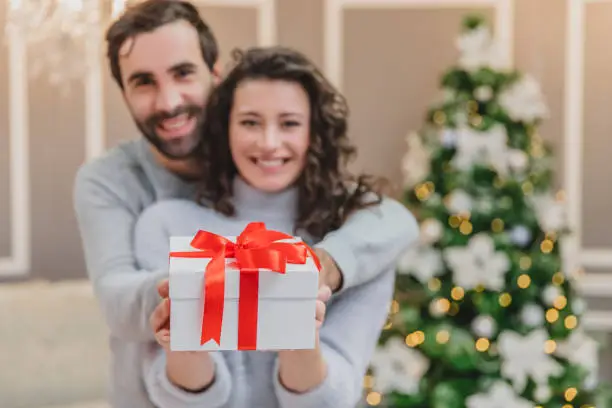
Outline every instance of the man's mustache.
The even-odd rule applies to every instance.
[[[187,114],[189,116],[194,116],[199,117],[202,113],[203,109],[196,105],[182,105],[171,111],[161,111],[154,114],[147,119],[146,122],[147,127],[154,128],[158,126],[161,122],[165,120],[174,118],[183,114]]]

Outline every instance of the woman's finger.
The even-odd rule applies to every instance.
[[[332,292],[328,285],[324,285],[319,288],[317,296],[317,300],[319,300],[325,303],[331,298]]]
[[[159,296],[163,299],[168,298],[169,294],[169,281],[168,279],[164,279],[158,283],[157,288]]]
[[[164,327],[169,325],[170,308],[168,299],[163,299],[158,305],[155,309],[151,315],[150,320],[150,326],[153,331],[157,332]]]
[[[167,329],[163,329],[155,333],[155,337],[158,344],[165,349],[169,349],[170,341],[170,331]]]
[[[324,319],[326,310],[326,306],[325,303],[319,300],[316,304],[316,310],[315,317],[317,321],[318,322],[322,323]]]

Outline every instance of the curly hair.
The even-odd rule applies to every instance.
[[[232,201],[232,181],[238,172],[231,155],[229,143],[229,120],[236,89],[242,81],[257,79],[290,81],[300,84],[308,95],[310,107],[310,138],[305,167],[296,182],[298,191],[298,216],[295,229],[305,231],[314,237],[320,238],[341,226],[353,211],[380,203],[381,195],[375,185],[377,180],[367,175],[354,176],[348,172],[347,165],[357,152],[349,142],[347,134],[347,119],[349,110],[345,99],[304,55],[292,49],[281,47],[255,47],[245,51],[233,50],[231,68],[219,85],[211,92],[206,106],[199,160],[204,166],[200,197],[202,201],[207,201],[216,210],[228,216],[234,215],[235,211]]]

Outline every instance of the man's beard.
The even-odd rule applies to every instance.
[[[159,112],[152,115],[143,122],[137,120],[135,121],[138,128],[149,142],[163,155],[170,159],[177,160],[185,159],[193,156],[199,146],[201,138],[201,124],[203,113],[203,108],[196,105],[183,105],[170,112]],[[167,119],[170,119],[186,113],[189,119],[195,118],[196,125],[191,134],[183,136],[175,141],[166,141],[157,134],[157,129],[161,122]],[[187,148],[185,148],[184,144],[187,144]]]

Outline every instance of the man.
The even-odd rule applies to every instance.
[[[160,300],[157,290],[158,282],[167,277],[167,270],[149,271],[140,269],[134,259],[132,236],[133,228],[141,212],[155,201],[171,198],[195,198],[195,179],[200,169],[191,157],[198,144],[203,108],[208,90],[218,79],[218,50],[215,37],[194,6],[187,2],[172,0],[148,0],[129,8],[109,29],[106,36],[111,72],[144,139],[125,143],[109,151],[102,157],[81,167],[76,178],[74,196],[76,213],[83,242],[88,273],[111,333],[111,346],[113,353],[113,384],[112,403],[115,408],[151,407],[141,385],[134,382],[140,375],[138,363],[143,344],[155,340],[149,325],[149,317]],[[386,268],[418,235],[416,221],[400,203],[385,198],[379,206],[353,214],[342,228],[326,236],[316,248],[324,263],[321,280],[337,293],[374,278]],[[363,230],[371,232],[366,236],[362,234]]]

